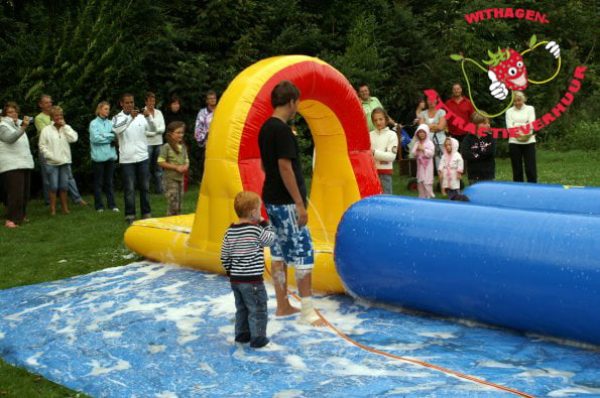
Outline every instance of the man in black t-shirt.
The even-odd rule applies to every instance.
[[[301,321],[322,327],[324,323],[315,310],[312,303],[312,270],[314,263],[314,256],[311,236],[307,227],[308,215],[306,209],[306,188],[300,165],[300,155],[297,140],[287,122],[295,116],[298,108],[300,92],[290,81],[282,81],[273,88],[271,95],[271,102],[274,109],[272,117],[263,124],[259,134],[259,145],[265,177],[262,195],[269,218],[276,232],[276,242],[271,248],[271,267],[277,302],[276,316],[292,315],[300,310],[291,306],[287,297],[287,265],[294,266],[299,294],[301,298]]]

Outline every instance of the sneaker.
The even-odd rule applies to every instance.
[[[262,336],[254,339],[250,342],[250,347],[255,348],[261,348],[265,346],[269,343],[270,340],[266,337]]]
[[[5,227],[11,229],[18,228],[18,225],[14,223],[14,222],[10,220],[6,220],[5,223]]]
[[[133,224],[134,220],[135,222],[135,217],[133,216],[127,216],[126,215],[125,220],[129,225]]]
[[[147,219],[152,218],[152,217],[151,213],[145,213],[147,214],[143,214],[141,218],[143,219]]]
[[[119,208],[115,207],[111,209],[113,212],[118,213],[120,212]]]
[[[241,333],[235,336],[235,342],[240,343],[249,343],[251,339],[251,337],[250,333]]]
[[[99,213],[105,212],[104,211],[104,209],[102,208],[100,208],[95,210]]]

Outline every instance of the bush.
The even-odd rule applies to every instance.
[[[592,151],[600,149],[600,121],[578,120],[568,131],[564,131],[562,135],[558,138],[549,140],[548,145],[549,149],[559,150],[563,151],[574,150]]]

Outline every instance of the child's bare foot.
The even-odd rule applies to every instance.
[[[278,316],[287,316],[295,314],[300,312],[300,309],[299,309],[288,304],[287,306],[281,307],[283,308],[277,307],[275,315]]]

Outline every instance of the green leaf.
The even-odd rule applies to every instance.
[[[531,48],[536,44],[537,40],[537,38],[535,34],[531,36],[529,43],[529,47]]]
[[[463,60],[463,56],[459,54],[452,54],[451,53],[450,58],[455,61],[459,61]]]

